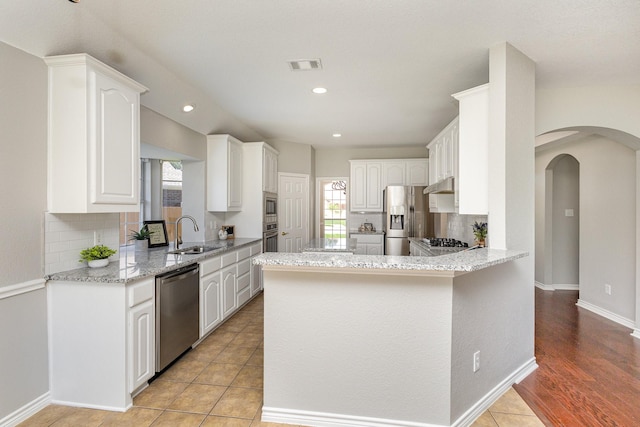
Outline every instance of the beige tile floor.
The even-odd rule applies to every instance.
[[[177,427],[204,426],[238,427],[283,426],[283,424],[265,423],[260,422],[262,401],[263,375],[263,296],[260,295],[248,304],[195,348],[186,354],[152,383],[134,399],[134,407],[124,413],[50,405],[24,422],[20,426],[43,426],[68,427],[113,426],[157,427],[166,426]],[[478,427],[522,427],[543,425],[514,390],[510,390],[472,425]]]

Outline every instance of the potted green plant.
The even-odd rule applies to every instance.
[[[97,245],[90,248],[85,249],[80,252],[81,259],[80,262],[84,261],[88,262],[89,267],[93,268],[106,266],[109,262],[108,258],[112,255],[117,251],[103,245]]]
[[[131,234],[129,236],[129,240],[133,240],[135,242],[136,250],[141,250],[148,246],[148,240],[151,236],[151,232],[148,229],[147,225],[144,225],[139,231],[131,230]]]
[[[481,222],[475,221],[473,225],[472,224],[473,232],[474,236],[476,240],[476,245],[479,245],[481,247],[485,247],[485,243],[488,230],[488,224],[485,222]]]

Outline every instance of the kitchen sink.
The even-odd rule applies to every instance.
[[[169,254],[184,255],[195,255],[205,253],[220,248],[220,246],[190,246],[192,247],[180,248],[180,249],[168,252]]]

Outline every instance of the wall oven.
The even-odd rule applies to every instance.
[[[277,229],[270,231],[265,231],[263,234],[263,252],[277,252],[278,234]]]

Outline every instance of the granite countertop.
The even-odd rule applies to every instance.
[[[513,250],[502,250],[483,248],[469,251],[463,251],[445,255],[429,257],[355,255],[349,256],[326,254],[265,253],[254,258],[254,264],[266,266],[353,269],[371,270],[379,269],[384,270],[441,271],[466,272],[477,271],[488,267],[528,256],[528,252]]]
[[[201,242],[186,242],[180,247],[185,248],[198,245],[214,246],[218,247],[211,251],[194,255],[180,255],[167,253],[174,249],[172,244],[166,247],[135,251],[135,245],[121,246],[117,255],[118,259],[112,260],[106,267],[96,268],[87,267],[50,274],[45,276],[45,280],[92,282],[115,283],[126,283],[161,274],[182,267],[199,262],[211,257],[262,241],[262,238],[236,238],[236,239]]]
[[[308,245],[303,248],[301,252],[311,252],[352,253],[356,251],[357,247],[357,239],[351,238],[317,238],[310,241]]]

